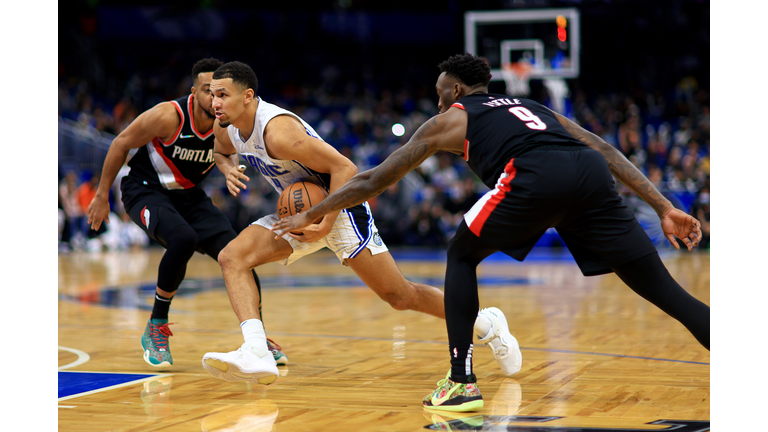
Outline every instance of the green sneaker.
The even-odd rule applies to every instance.
[[[458,412],[475,411],[483,408],[483,401],[477,383],[457,383],[450,380],[450,370],[445,378],[437,382],[438,388],[424,397],[423,404],[425,408],[433,410],[440,410]]]
[[[277,365],[287,365],[288,361],[287,357],[282,351],[282,347],[272,340],[267,337],[267,344],[268,348],[272,353]]]
[[[168,319],[149,319],[144,333],[141,339],[141,344],[144,351],[143,359],[150,365],[156,367],[167,367],[172,366],[173,362],[169,346],[168,337],[173,335],[169,328]]]

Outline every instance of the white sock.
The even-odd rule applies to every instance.
[[[486,337],[492,329],[493,324],[488,318],[482,315],[478,315],[475,322],[474,327],[474,331],[478,338],[482,339]]]
[[[244,346],[251,348],[255,348],[261,353],[267,351],[266,336],[262,321],[255,319],[244,320],[240,325],[244,338]]]

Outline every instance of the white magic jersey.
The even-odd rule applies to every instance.
[[[266,126],[270,120],[279,115],[289,115],[297,119],[305,128],[308,135],[322,140],[312,127],[295,114],[277,106],[266,102],[259,97],[253,132],[247,140],[243,141],[239,130],[232,125],[227,126],[227,131],[231,141],[238,152],[242,156],[270,182],[280,194],[284,188],[298,181],[309,181],[315,183],[328,190],[330,186],[330,176],[312,170],[295,160],[279,160],[270,158],[266,151],[263,135]]]

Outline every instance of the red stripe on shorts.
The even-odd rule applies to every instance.
[[[514,159],[513,157],[505,167],[504,171],[496,185],[496,190],[488,201],[484,205],[469,227],[474,234],[479,237],[483,227],[488,218],[497,206],[504,198],[507,192],[511,191],[511,182],[514,178],[516,173],[516,169],[514,166]]]

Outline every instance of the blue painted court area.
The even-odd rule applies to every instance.
[[[102,389],[113,386],[156,376],[152,374],[123,374],[58,371],[58,398],[61,398]]]
[[[495,253],[483,260],[481,264],[496,264],[500,263],[509,264],[524,264],[548,262],[569,263],[576,263],[567,248],[561,247],[535,247],[528,255],[522,263],[501,252]],[[445,262],[447,259],[447,253],[445,249],[396,249],[389,252],[396,261],[428,261]]]

